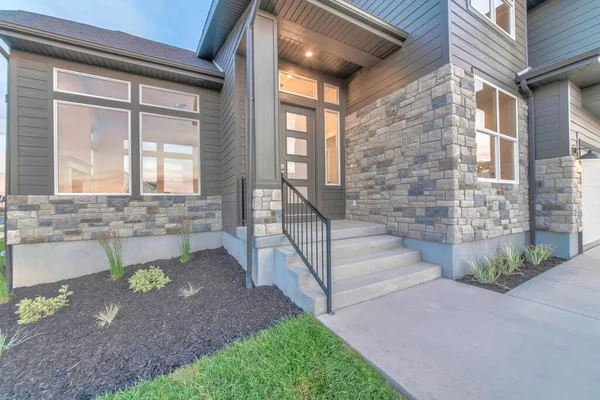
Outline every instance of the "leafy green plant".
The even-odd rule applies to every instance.
[[[103,248],[107,258],[107,262],[109,266],[110,280],[117,280],[122,277],[124,273],[124,269],[122,253],[122,244],[120,236],[117,230],[111,229],[99,238],[99,242],[102,247]]]
[[[0,266],[0,304],[4,304],[9,302],[10,298],[10,292],[8,288],[8,283],[6,280],[4,266]]]
[[[68,290],[68,285],[63,285],[59,290],[59,295],[53,298],[46,298],[42,296],[39,296],[34,299],[27,298],[20,301],[17,305],[18,308],[16,312],[20,317],[17,324],[25,324],[37,321],[48,316],[52,315],[62,308],[68,305],[68,297],[74,293]]]
[[[19,345],[35,336],[32,331],[26,331],[19,327],[11,337],[8,332],[3,332],[0,329],[0,358],[9,351],[13,348]]]
[[[494,258],[500,258],[502,263],[502,273],[506,275],[510,275],[514,274],[519,270],[523,263],[521,256],[521,246],[517,245],[509,244],[504,244],[500,249]]]
[[[136,292],[145,293],[154,289],[159,289],[166,286],[172,280],[170,278],[164,275],[163,271],[159,268],[152,266],[148,270],[137,270],[129,280],[129,288]]]
[[[527,262],[534,265],[538,265],[549,258],[552,254],[554,250],[553,246],[543,244],[539,244],[535,246],[530,246],[524,250],[524,257]]]
[[[190,226],[189,220],[184,220],[181,228],[180,235],[180,256],[179,258],[182,263],[188,262],[192,257],[191,253],[190,236],[191,227]]]
[[[495,257],[491,259],[487,257],[482,258],[484,259],[476,259],[473,261],[468,261],[469,267],[469,273],[473,279],[481,283],[495,284],[497,280],[502,274],[502,264],[497,261],[499,260]]]
[[[120,305],[112,303],[107,306],[105,306],[105,310],[97,313],[96,317],[98,325],[103,328],[110,325],[116,317],[120,309]]]
[[[199,286],[196,286],[190,282],[189,281],[187,287],[182,287],[180,290],[180,296],[185,297],[187,298],[196,294],[203,288]]]

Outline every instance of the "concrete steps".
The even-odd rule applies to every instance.
[[[420,251],[404,247],[402,238],[380,233],[381,229],[370,226],[368,230],[361,230],[355,226],[351,232],[337,231],[337,235],[332,235],[332,256],[333,306],[334,310],[349,306],[439,278],[442,272],[440,266],[422,262]],[[326,312],[326,296],[296,252],[291,246],[283,246],[275,249],[275,284],[298,305],[306,311],[319,315]]]

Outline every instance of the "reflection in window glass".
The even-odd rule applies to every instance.
[[[494,157],[495,151],[495,137],[484,133],[476,132],[477,154],[477,171],[478,177],[484,178],[495,179],[495,161]]]
[[[317,82],[314,80],[289,73],[283,71],[279,71],[279,87],[280,91],[286,92],[297,95],[314,99],[317,99]]]
[[[325,84],[324,87],[324,98],[325,102],[333,104],[339,104],[339,88],[335,86],[327,84]]]
[[[511,141],[500,139],[500,174],[502,180],[515,180],[515,149],[516,143]]]
[[[141,113],[141,135],[144,141],[156,143],[156,150],[145,152],[142,159],[142,193],[195,194],[199,192],[199,137],[198,122],[177,118],[146,114]]]
[[[153,87],[141,86],[141,97],[140,102],[143,104],[172,109],[197,112],[198,110],[198,106],[199,96],[193,94],[169,90]]]
[[[496,24],[508,34],[512,36],[513,33],[512,30],[512,6],[510,6],[502,0],[495,0]]]
[[[287,161],[287,175],[288,179],[301,179],[303,180],[308,179],[308,164],[300,162],[295,162]]]
[[[302,132],[307,132],[307,116],[305,115],[286,112],[286,129],[290,130]]]
[[[326,147],[326,183],[328,184],[335,185],[340,184],[339,167],[339,114],[331,111],[325,111],[325,125]]]
[[[471,5],[480,12],[489,18],[491,18],[491,13],[490,0],[471,0]]]
[[[286,142],[287,140],[286,152],[288,155],[292,155],[307,156],[307,139],[301,139],[287,136]]]
[[[125,167],[130,161],[123,156],[129,156],[129,149],[124,149],[123,143],[129,139],[129,115],[126,111],[73,104],[60,103],[56,102],[56,124],[58,193],[120,194],[129,192],[129,170]]]
[[[516,137],[516,132],[517,130],[516,125],[517,121],[516,112],[516,99],[502,92],[499,92],[499,107],[500,119],[499,117],[500,133],[509,136]]]
[[[478,80],[475,81],[476,99],[476,125],[477,129],[485,129],[493,131],[496,131],[496,89]]]
[[[56,90],[75,93],[85,95],[125,101],[129,101],[129,83],[122,81],[116,81],[97,76],[91,76],[69,71],[60,70],[56,69],[56,82],[55,84]]]

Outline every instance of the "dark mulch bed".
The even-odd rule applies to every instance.
[[[539,265],[533,265],[526,262],[517,274],[509,276],[502,276],[498,279],[497,284],[487,284],[478,282],[467,276],[456,281],[501,293],[506,293],[510,290],[554,267],[567,261],[563,259],[555,257],[551,257]]]
[[[245,288],[245,273],[238,263],[223,249],[196,252],[192,260],[183,265],[176,258],[127,267],[125,276],[116,282],[109,281],[107,271],[56,283],[16,289],[14,293],[15,297],[9,304],[0,305],[0,329],[13,331],[17,328],[16,302],[25,297],[45,296],[54,297],[62,284],[68,284],[73,293],[68,306],[54,315],[24,326],[39,335],[12,350],[0,360],[0,399],[87,399],[133,385],[141,379],[147,379],[171,372],[175,368],[192,362],[200,356],[212,353],[237,339],[243,338],[271,326],[283,317],[300,314],[300,310],[275,287],[259,287],[249,290]],[[143,294],[132,292],[128,287],[128,278],[137,270],[152,265],[158,266],[173,280],[167,287]],[[102,330],[96,325],[95,314],[111,301],[122,305],[119,313],[112,325]],[[201,285],[203,289],[193,297],[184,298],[179,296],[179,289],[189,282]]]

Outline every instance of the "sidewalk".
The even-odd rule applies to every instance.
[[[405,394],[418,399],[597,399],[600,392],[600,320],[590,311],[583,314],[543,304],[539,296],[535,302],[511,295],[504,295],[444,279],[431,282],[341,310],[332,316],[322,315],[319,319],[365,357]],[[525,297],[534,297],[532,290],[515,294]],[[596,305],[596,315],[600,305],[599,301]]]

